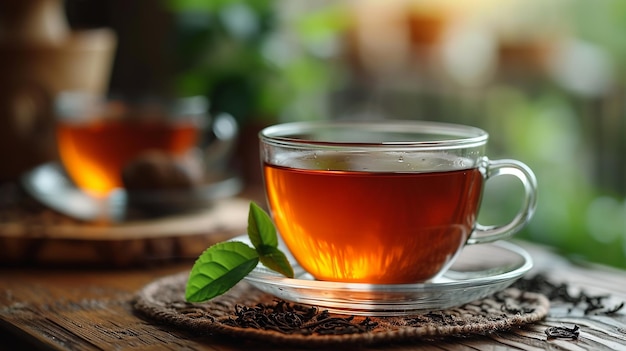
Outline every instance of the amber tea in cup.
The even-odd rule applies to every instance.
[[[126,102],[112,100],[106,101],[90,95],[66,93],[60,96],[57,102],[57,142],[59,155],[64,168],[76,185],[82,189],[94,195],[105,195],[116,189],[123,187],[122,172],[127,165],[141,155],[156,151],[164,153],[174,158],[183,158],[197,145],[206,110],[206,104],[201,100],[192,98],[178,100],[175,105],[167,106],[157,103],[130,104]]]
[[[488,134],[480,129],[468,126],[417,121],[331,122],[299,122],[272,126],[261,131],[260,136],[265,189],[270,210],[281,238],[300,265],[315,278],[321,280],[378,284],[394,284],[424,282],[441,275],[451,264],[464,245],[489,242],[509,237],[522,228],[531,217],[535,207],[536,181],[532,171],[521,162],[513,160],[490,160],[484,155]],[[515,176],[524,184],[525,192],[522,209],[510,223],[500,226],[484,227],[476,222],[486,179],[505,174]]]

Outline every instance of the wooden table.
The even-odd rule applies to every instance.
[[[0,268],[0,349],[55,350],[222,350],[267,350],[276,348],[242,340],[227,339],[216,336],[201,337],[153,323],[135,314],[130,304],[135,292],[154,279],[190,269],[192,261],[142,268],[109,270],[95,269]],[[546,320],[518,330],[496,333],[488,336],[443,342],[380,346],[372,349],[411,350],[626,350],[626,308],[610,315],[601,315],[568,313],[564,308],[553,306]],[[573,290],[581,288],[590,295],[609,295],[606,305],[617,305],[626,299],[626,272],[598,266],[573,264],[543,248],[523,242],[535,260],[534,272],[545,272],[550,280],[566,282]],[[545,330],[551,326],[573,327],[580,326],[580,335],[577,340],[561,339],[547,340]]]

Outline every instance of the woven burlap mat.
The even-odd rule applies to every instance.
[[[489,297],[455,308],[427,312],[410,316],[394,317],[371,317],[336,315],[319,308],[286,302],[259,290],[243,281],[223,295],[203,303],[187,303],[184,297],[187,274],[181,273],[156,280],[139,291],[134,302],[135,309],[155,322],[202,334],[224,335],[285,345],[318,346],[337,344],[356,344],[365,345],[391,341],[398,342],[435,339],[446,337],[464,337],[508,330],[543,319],[549,310],[549,300],[543,295],[510,288]]]

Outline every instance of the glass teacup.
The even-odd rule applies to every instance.
[[[469,126],[417,121],[391,121],[363,122],[324,121],[287,123],[268,127],[260,132],[261,156],[267,200],[279,234],[294,257],[305,270],[319,280],[381,284],[394,284],[424,282],[439,276],[448,268],[465,245],[490,242],[509,237],[521,229],[533,215],[536,202],[536,178],[528,166],[516,160],[489,160],[485,154],[488,134],[481,129]],[[525,189],[522,207],[516,217],[505,225],[485,227],[477,222],[485,181],[499,175],[510,175],[520,179]]]

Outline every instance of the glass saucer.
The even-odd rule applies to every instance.
[[[70,217],[85,221],[100,220],[105,220],[113,222],[124,222],[129,220],[129,206],[139,204],[155,213],[173,214],[183,213],[210,206],[213,201],[222,198],[232,196],[240,192],[243,186],[243,182],[238,176],[231,174],[215,175],[211,182],[207,183],[192,191],[157,191],[150,193],[128,193],[120,188],[107,197],[97,198],[81,190],[74,184],[66,173],[61,164],[53,162],[40,165],[25,173],[21,178],[21,182],[27,192],[44,205]]]
[[[299,266],[292,257],[288,256],[295,272],[295,279],[287,278],[266,268],[260,264],[245,278],[251,284],[263,291],[285,300],[319,307],[334,313],[375,316],[409,315],[419,312],[451,308],[485,297],[506,288],[530,270],[533,264],[530,255],[522,248],[512,243],[501,241],[488,244],[466,246],[458,257],[453,265],[444,275],[429,282],[413,284],[380,284],[347,283],[316,280]],[[232,239],[249,243],[247,236],[242,236]]]

